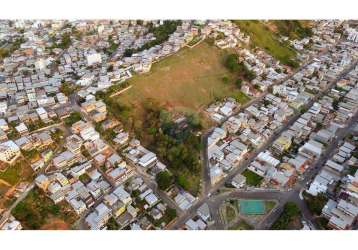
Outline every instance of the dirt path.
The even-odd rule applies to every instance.
[[[9,187],[11,187],[13,186],[6,181],[2,179],[0,179],[0,184],[2,184]]]

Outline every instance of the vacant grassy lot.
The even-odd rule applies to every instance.
[[[31,181],[33,172],[31,168],[25,161],[21,160],[22,161],[18,161],[15,165],[7,167],[5,171],[0,171],[0,178],[11,185],[14,185],[21,181]]]
[[[250,35],[250,41],[253,45],[261,48],[265,50],[275,58],[284,64],[291,64],[294,59],[296,55],[296,51],[288,45],[283,43],[278,40],[278,38],[272,30],[261,21],[255,20],[238,20],[234,22],[239,26],[241,30]]]
[[[274,201],[266,201],[265,203],[266,213],[270,212],[276,205],[276,202]]]
[[[24,200],[19,203],[12,211],[12,213],[17,220],[19,220],[25,229],[68,229],[72,223],[76,222],[77,216],[74,211],[70,208],[68,204],[64,203],[58,204],[54,204],[39,188],[34,188],[27,196]]]
[[[160,104],[165,106],[169,110],[173,110],[191,113],[201,111],[210,103],[217,99],[229,96],[233,96],[238,97],[239,101],[245,102],[249,99],[234,85],[235,77],[224,67],[223,63],[227,52],[210,45],[205,41],[194,48],[185,48],[173,55],[153,65],[150,73],[133,77],[129,82],[133,87],[116,98],[122,103],[134,107],[132,111],[137,118],[142,111],[141,106],[146,98],[150,98],[157,100]],[[223,78],[225,76],[229,78],[228,83],[224,83]]]
[[[244,220],[240,220],[238,223],[233,226],[232,226],[227,229],[232,230],[253,230],[254,228],[245,221]]]
[[[255,187],[260,185],[263,178],[263,177],[260,176],[253,172],[249,170],[246,170],[241,174],[246,177],[246,181],[247,185],[251,186],[255,186]]]

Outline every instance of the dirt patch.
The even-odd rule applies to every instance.
[[[48,223],[44,225],[39,229],[43,230],[68,230],[70,227],[67,223],[60,219],[56,218],[50,218],[52,219],[48,219]]]

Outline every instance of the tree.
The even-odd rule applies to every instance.
[[[239,79],[237,79],[235,83],[238,88],[241,89],[242,85],[242,81],[239,77]]]
[[[224,77],[222,79],[225,84],[228,84],[229,80],[230,79],[226,76],[222,76]]]
[[[183,175],[179,175],[177,178],[177,181],[178,185],[182,187],[183,189],[188,190],[190,186],[188,181]]]
[[[238,60],[238,56],[235,54],[232,54],[228,55],[225,62],[225,66],[232,72],[236,72],[239,68]]]
[[[169,188],[172,183],[173,179],[172,175],[167,171],[160,171],[156,176],[156,180],[158,184],[158,186],[161,190],[165,190]]]
[[[62,83],[61,84],[61,85],[59,89],[64,95],[68,96],[73,93],[76,89],[77,87],[73,84],[68,82],[64,82]]]
[[[113,65],[110,65],[107,69],[108,72],[113,72]]]
[[[300,214],[300,211],[298,207],[295,203],[291,202],[287,202],[284,206],[284,209],[282,213],[278,219],[276,221],[271,228],[271,229],[278,230],[284,230],[288,229],[288,226],[293,219]]]
[[[256,84],[253,86],[256,90],[260,90],[260,85]]]
[[[324,206],[325,206],[328,200],[324,194],[322,193],[317,194],[317,196],[314,196],[306,192],[305,191],[304,196],[305,200],[308,208],[311,212],[312,213],[316,215],[320,215]]]
[[[134,52],[134,50],[132,49],[126,48],[128,49],[125,49],[124,53],[124,57],[131,57],[131,56]]]
[[[168,221],[170,221],[174,219],[177,215],[177,213],[176,209],[170,208],[168,207],[166,211],[166,214],[168,218]]]
[[[120,228],[120,227],[116,221],[112,216],[108,221],[107,224],[107,229],[110,230],[119,230]]]
[[[334,110],[338,110],[339,106],[338,107],[339,101],[338,99],[334,99],[332,103],[332,106]]]
[[[67,126],[73,126],[71,125],[78,121],[81,120],[81,114],[78,112],[72,112],[69,117],[65,118],[65,120],[64,121]]]

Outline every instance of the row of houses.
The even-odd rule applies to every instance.
[[[226,172],[239,164],[245,158],[245,154],[262,145],[280,128],[299,110],[291,105],[287,98],[276,96],[272,94],[267,94],[261,102],[252,105],[244,109],[244,111],[227,119],[220,129],[218,126],[208,138],[208,153],[210,164],[210,173],[212,178],[212,182],[217,182],[224,177]],[[322,141],[326,137],[329,132],[323,130],[311,135],[317,124],[312,119],[316,119],[316,115],[320,114],[322,104],[318,103],[314,103],[308,111],[303,114],[297,121],[274,142],[271,151],[261,152],[255,160],[250,164],[249,169],[259,175],[266,178],[270,183],[282,186],[286,186],[293,183],[296,176],[296,172],[302,172],[309,159],[313,161],[313,157],[317,157],[323,152],[323,146],[319,141],[311,140],[307,142],[299,149],[300,155],[299,157],[294,156],[290,163],[288,157],[281,162],[283,154],[289,150],[294,141],[298,145],[304,141],[310,135]],[[324,62],[333,65],[340,64],[342,57],[338,57],[335,61],[327,60]],[[309,96],[302,105],[306,105],[313,100],[313,96]],[[342,67],[336,72],[336,76],[346,68]]]

